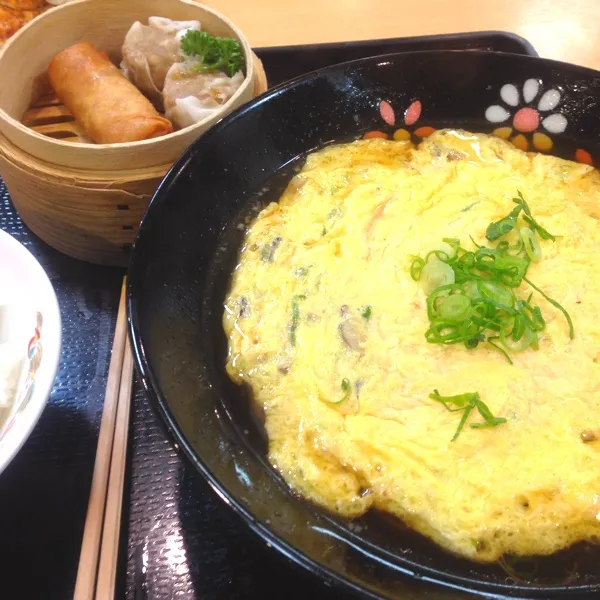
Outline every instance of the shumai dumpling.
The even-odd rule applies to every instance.
[[[122,56],[121,69],[124,74],[142,93],[148,97],[158,110],[162,110],[163,106],[162,92],[167,73],[173,64],[183,59],[180,46],[181,37],[189,30],[201,30],[200,21],[174,21],[167,18],[154,16],[148,19],[148,25],[144,25],[138,21],[133,24],[126,35],[122,48]]]
[[[208,116],[223,105],[232,97],[242,84],[245,76],[241,70],[231,77],[218,70],[213,71],[199,72],[198,68],[202,65],[199,61],[189,59],[185,61],[173,64],[166,75],[163,93],[166,116],[176,127],[183,128],[195,124]]]

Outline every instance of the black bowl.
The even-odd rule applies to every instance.
[[[600,554],[597,547],[584,545],[539,562],[537,575],[524,576],[522,565],[514,565],[512,578],[499,566],[482,566],[450,556],[424,538],[381,516],[370,515],[352,524],[333,517],[292,494],[267,462],[265,438],[246,397],[226,377],[224,367],[226,340],[221,328],[222,303],[243,234],[243,219],[279,195],[306,153],[331,142],[355,139],[372,130],[388,135],[402,127],[416,139],[434,128],[451,127],[486,133],[502,126],[522,144],[552,143],[552,153],[589,162],[600,158],[600,72],[537,58],[482,52],[458,51],[409,53],[370,58],[323,69],[272,90],[221,121],[194,143],[169,172],[150,204],[134,247],[129,271],[128,300],[132,340],[140,372],[152,404],[173,439],[223,499],[270,545],[332,584],[339,584],[366,597],[405,599],[427,597],[436,600],[464,598],[464,591],[499,598],[597,597],[600,592]],[[505,123],[489,121],[506,116]]]

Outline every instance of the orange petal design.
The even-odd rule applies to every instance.
[[[423,138],[427,137],[432,134],[435,130],[433,127],[427,126],[423,126],[415,130],[415,135],[419,137]]]
[[[388,135],[385,133],[380,131],[374,130],[376,131],[370,131],[364,134],[363,139],[372,139],[377,138],[384,139],[388,139]]]
[[[502,139],[507,140],[509,139],[513,131],[511,127],[502,127],[495,129],[492,133],[493,135]]]
[[[393,135],[393,139],[397,141],[407,141],[411,139],[411,135],[410,132],[405,129],[399,129],[395,131]]]
[[[533,134],[533,144],[536,149],[540,151],[550,151],[553,146],[553,142],[550,137],[543,133],[537,132]]]
[[[577,162],[589,165],[593,165],[593,160],[590,154],[590,153],[583,149],[580,148],[576,150],[575,157]]]
[[[390,104],[390,103],[384,100],[380,102],[379,110],[380,108],[380,114],[385,123],[393,127],[395,123],[395,114],[394,110]]]
[[[520,134],[519,134],[514,137],[511,140],[514,146],[521,150],[526,151],[528,150],[529,144],[528,140],[527,139],[524,135]]]

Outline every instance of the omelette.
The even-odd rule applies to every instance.
[[[439,130],[419,144],[373,139],[326,147],[309,155],[301,171],[292,178],[279,202],[267,205],[249,226],[225,302],[223,322],[228,341],[227,372],[236,383],[247,386],[264,413],[270,461],[295,492],[334,513],[353,519],[374,508],[391,514],[452,553],[480,562],[492,562],[504,555],[549,555],[580,541],[600,542],[600,280],[597,269],[600,234],[600,175],[594,168],[547,155],[523,152],[499,138],[462,131]],[[457,239],[465,249],[486,244],[486,228],[511,212],[517,192],[525,198],[538,224],[556,238],[541,243],[542,258],[529,266],[528,275],[543,295],[524,283],[514,293],[539,307],[545,323],[534,345],[506,356],[489,343],[475,345],[430,343],[425,336],[429,326],[427,292],[411,274],[411,265],[447,239]],[[431,392],[446,396],[476,393],[496,420],[493,426],[477,427],[480,415],[447,409]],[[571,317],[574,334],[572,338],[559,306]],[[456,436],[461,415],[466,415],[460,435]]]

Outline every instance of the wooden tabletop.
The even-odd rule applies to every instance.
[[[490,30],[513,32],[529,40],[541,56],[600,69],[600,0],[319,0],[202,0],[224,14],[244,31],[254,47],[265,46],[386,38],[432,34]]]

